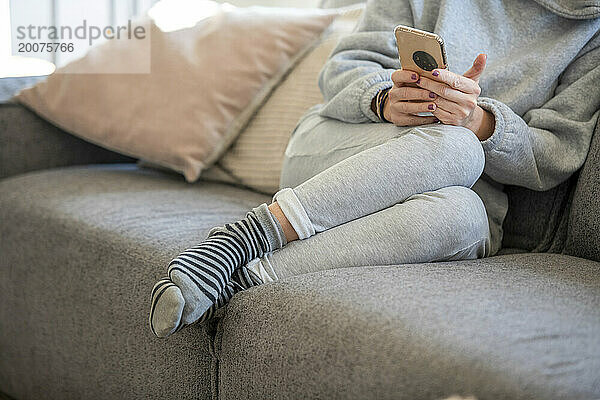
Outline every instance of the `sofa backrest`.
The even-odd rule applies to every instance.
[[[508,186],[504,189],[508,195],[509,209],[504,224],[503,248],[516,248],[534,252],[545,252],[562,253],[600,261],[600,174],[600,121],[594,133],[587,158],[581,170],[559,186],[544,192],[533,191],[525,188]]]
[[[503,236],[502,247],[506,249],[520,249],[532,252],[544,252],[561,253],[564,247],[571,200],[573,191],[577,183],[578,174],[574,174],[570,179],[556,187],[547,191],[541,192],[515,186],[506,186],[505,191],[508,196],[509,209],[503,224]]]
[[[10,100],[16,93],[22,89],[27,87],[32,86],[38,82],[46,78],[45,76],[38,76],[34,77],[5,78],[0,78],[0,104],[2,104],[10,101]]]
[[[564,253],[593,260],[600,261],[600,122],[594,134],[587,159],[582,169],[576,186],[568,222],[567,237]]]

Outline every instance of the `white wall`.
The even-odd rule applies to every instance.
[[[37,26],[68,26],[75,27],[81,25],[84,18],[89,25],[106,26],[112,26],[125,23],[128,19],[140,14],[152,6],[157,0],[10,0],[10,8],[12,31],[12,49],[14,54],[18,43],[16,36],[16,27],[32,25]],[[58,67],[75,58],[82,56],[89,48],[84,41],[72,40],[75,49],[74,53],[62,52],[43,52],[28,55],[54,62]],[[7,38],[0,35],[0,41],[6,42]],[[1,0],[0,6],[9,0]],[[39,42],[39,40],[30,40],[30,42]],[[0,42],[0,51],[3,46]],[[24,42],[28,40],[20,40]]]
[[[0,0],[0,57],[6,57],[10,54],[11,50],[10,33],[10,15],[9,0]]]
[[[10,43],[7,19],[7,9],[10,1],[10,11],[12,30],[12,49],[14,53],[18,43],[16,36],[16,27],[29,25],[40,26],[79,26],[84,18],[91,24],[102,26],[121,24],[132,18],[145,12],[158,0],[0,0],[0,57],[7,57],[9,53]],[[316,7],[321,0],[215,0],[222,3],[226,2],[241,7],[256,5],[276,7]],[[45,60],[55,64],[59,67],[74,59],[83,55],[90,48],[83,43],[77,43],[77,39],[73,39],[75,46],[75,53],[46,53],[30,54],[26,56]]]

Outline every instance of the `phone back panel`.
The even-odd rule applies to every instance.
[[[446,57],[444,49],[443,41],[438,35],[413,28],[404,26],[399,26],[395,28],[396,40],[401,64],[403,69],[417,72],[419,75],[423,75],[431,77],[431,71],[436,68],[441,69],[447,68]]]

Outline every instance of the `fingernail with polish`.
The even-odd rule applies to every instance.
[[[436,70],[432,72],[432,75],[437,77],[438,75],[439,77],[439,72]]]
[[[415,82],[418,84],[420,84],[420,80],[421,82],[420,78]]]
[[[439,119],[435,118],[434,118],[433,122],[436,123],[440,122]]]
[[[417,80],[417,75],[416,74],[412,74],[411,77],[411,79],[415,80],[416,78]]]
[[[430,98],[435,98],[436,95],[432,92],[430,92],[429,95]]]
[[[434,110],[434,108],[435,108],[433,104],[429,104],[428,107],[429,110]]]

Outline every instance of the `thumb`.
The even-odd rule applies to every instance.
[[[484,70],[486,65],[487,55],[485,54],[479,54],[474,61],[472,67],[462,75],[477,82],[478,82]]]

